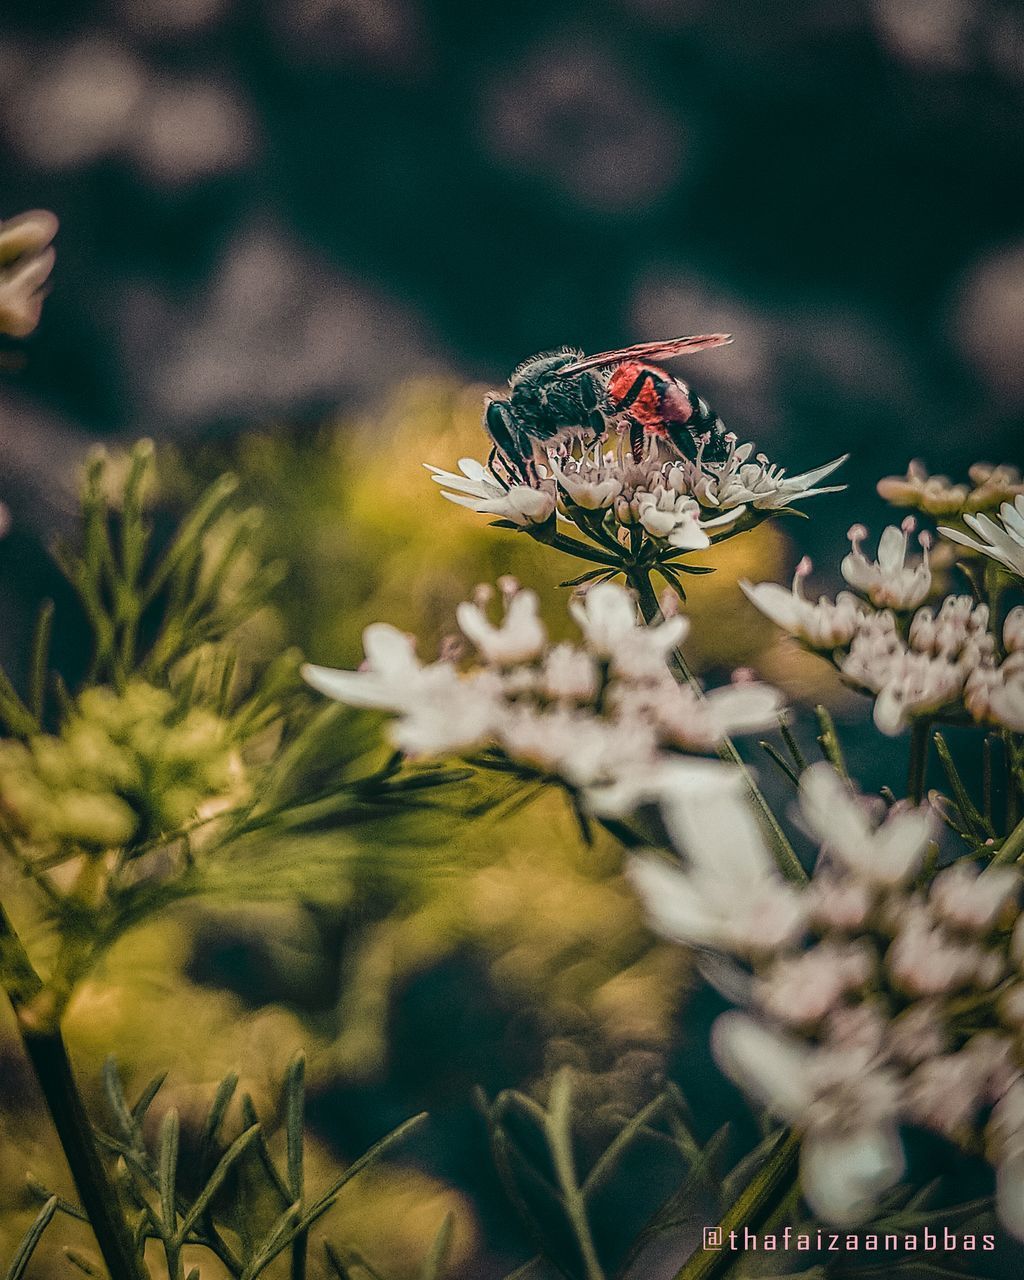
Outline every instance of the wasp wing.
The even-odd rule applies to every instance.
[[[576,375],[587,370],[633,360],[640,361],[656,361],[732,343],[732,334],[720,334],[685,336],[672,339],[637,344],[629,347],[586,357],[558,371],[554,376],[560,378]]]

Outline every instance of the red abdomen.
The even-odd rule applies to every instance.
[[[624,362],[615,367],[608,381],[608,394],[614,405],[620,403],[631,390],[642,373],[647,372],[653,376],[645,379],[639,393],[624,410],[650,434],[664,435],[666,422],[687,423],[693,413],[685,387],[659,367],[639,362]]]

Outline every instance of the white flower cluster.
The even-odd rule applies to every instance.
[[[556,515],[591,531],[576,513],[596,513],[606,530],[615,536],[620,529],[639,528],[651,538],[683,551],[702,550],[710,545],[709,531],[731,527],[749,508],[766,513],[784,508],[793,502],[843,487],[815,487],[845,461],[844,456],[806,473],[790,477],[761,454],[753,456],[753,444],[738,445],[732,436],[724,462],[706,462],[701,445],[694,460],[684,459],[652,436],[646,441],[642,458],[636,460],[621,435],[612,446],[603,441],[583,450],[561,446],[549,449],[547,465],[539,464],[539,484],[537,488],[511,482],[496,469],[469,458],[459,461],[460,475],[426,464],[447,499],[481,513],[496,515],[519,527],[544,524]]]
[[[662,799],[665,821],[685,860],[680,866],[653,854],[635,856],[629,872],[657,931],[684,944],[716,949],[738,968],[732,987],[745,993],[746,1008],[722,1015],[713,1029],[712,1048],[721,1067],[751,1096],[800,1133],[802,1190],[815,1212],[838,1225],[862,1222],[903,1174],[902,1126],[931,1128],[969,1151],[983,1149],[997,1170],[999,1216],[1010,1231],[1024,1238],[1024,880],[1018,868],[954,863],[921,888],[918,874],[936,831],[932,811],[898,803],[887,810],[854,793],[829,764],[806,769],[799,784],[802,822],[822,848],[813,875],[804,886],[782,879],[748,808],[741,780],[717,773],[683,780]]]
[[[868,560],[861,547],[867,532],[859,525],[850,529],[851,553],[842,561],[841,572],[855,592],[841,592],[834,601],[822,597],[816,602],[804,597],[802,585],[812,566],[806,558],[799,563],[791,591],[775,583],[740,584],[750,600],[773,621],[809,647],[831,658],[846,682],[874,697],[874,723],[886,735],[898,735],[914,718],[945,713],[1024,732],[1024,607],[1011,609],[1002,628],[1002,658],[987,607],[966,596],[948,596],[937,610],[922,606],[932,587],[929,534],[921,533],[922,556],[908,557],[909,541],[916,524],[911,516],[899,528],[889,527],[881,534],[876,561]],[[983,532],[994,522],[978,517]]]
[[[879,495],[894,506],[918,509],[934,517],[951,518],[992,510],[1024,493],[1024,485],[1019,467],[977,463],[968,468],[969,483],[954,483],[945,475],[929,475],[921,460],[912,460],[904,477],[890,476],[879,481],[877,488]]]
[[[551,643],[539,615],[536,594],[503,580],[504,612],[497,624],[486,614],[484,598],[458,606],[460,632],[476,651],[478,661],[466,669],[447,657],[426,665],[416,657],[414,639],[386,624],[373,624],[364,631],[365,664],[358,672],[306,666],[302,674],[315,689],[346,704],[384,709],[397,716],[391,732],[396,746],[411,756],[472,753],[491,748],[530,769],[557,778],[585,795],[591,808],[607,813],[628,811],[644,798],[657,794],[665,777],[692,764],[679,753],[712,751],[726,735],[774,727],[781,706],[778,692],[759,683],[741,682],[702,695],[674,680],[666,658],[686,634],[688,622],[678,615],[650,628],[639,623],[635,599],[625,588],[609,582],[596,585],[569,607],[583,635],[583,644]]]
[[[977,540],[960,531],[949,527],[943,527],[939,530],[949,539],[978,553],[990,557],[1019,578],[1024,578],[1024,494],[1017,494],[1012,502],[1002,502],[997,520],[985,514],[965,514],[963,520],[978,536]]]

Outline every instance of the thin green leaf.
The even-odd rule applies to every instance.
[[[295,1055],[288,1067],[285,1086],[287,1155],[287,1181],[293,1200],[300,1203],[303,1198],[303,1146],[305,1091],[305,1056],[300,1052]]]
[[[333,1200],[343,1186],[369,1165],[381,1158],[385,1153],[423,1125],[428,1118],[425,1112],[414,1116],[402,1123],[372,1146],[348,1168],[314,1204],[310,1211],[312,1213],[329,1199]]]
[[[339,1280],[352,1280],[352,1273],[339,1256],[336,1251],[329,1243],[325,1242],[324,1247],[328,1263]]]
[[[786,778],[795,786],[799,786],[799,777],[790,764],[774,746],[765,740],[760,740],[758,744],[765,752]]]
[[[152,1103],[167,1077],[168,1072],[163,1072],[152,1079],[147,1085],[131,1110],[132,1119],[137,1129],[141,1125]]]
[[[268,1179],[285,1206],[292,1206],[289,1189],[279,1172],[270,1151],[251,1098],[249,1094],[243,1094],[241,1101],[242,1119],[247,1129],[255,1127],[260,1131],[256,1143],[256,1151]]]
[[[587,1280],[604,1280],[604,1272],[599,1260],[589,1224],[585,1202],[577,1177],[572,1135],[572,1077],[568,1068],[564,1068],[556,1074],[551,1086],[545,1126],[545,1132],[565,1210],[579,1249]]]
[[[52,1196],[42,1208],[22,1239],[5,1274],[4,1280],[20,1280],[24,1273],[43,1234],[58,1209],[58,1197]]]
[[[254,1280],[289,1242],[298,1214],[298,1206],[290,1205],[273,1223],[263,1242],[246,1267],[240,1280]]]
[[[64,1247],[63,1253],[67,1261],[74,1267],[91,1280],[103,1280],[104,1273],[95,1262],[72,1248]]]
[[[41,725],[43,715],[54,606],[53,600],[44,600],[40,609],[33,637],[31,652],[28,705],[36,721]]]
[[[575,587],[583,584],[612,576],[612,574],[608,569],[602,568],[592,570],[588,571],[574,578],[561,582],[559,586],[565,588]]]
[[[833,718],[827,708],[820,704],[815,707],[815,713],[819,727],[818,741],[826,760],[830,763],[843,779],[849,781],[849,774]]]
[[[205,1122],[201,1140],[201,1148],[205,1152],[214,1146],[226,1112],[237,1088],[239,1077],[233,1072],[225,1076],[219,1084]]]
[[[88,1222],[88,1217],[79,1207],[59,1196],[56,1196],[58,1211],[78,1221]],[[51,1193],[35,1178],[31,1174],[26,1177],[26,1185],[31,1194],[43,1203],[51,1198]]]
[[[721,1182],[721,1204],[728,1205],[737,1199],[756,1171],[776,1153],[789,1132],[784,1129],[776,1129],[770,1133],[746,1156],[738,1163]]]
[[[444,1218],[421,1268],[419,1275],[419,1280],[440,1280],[447,1262],[450,1250],[454,1225],[454,1216],[450,1211]]]
[[[662,1093],[634,1115],[613,1138],[583,1181],[581,1190],[585,1197],[595,1195],[606,1183],[621,1158],[647,1125],[651,1123],[665,1107],[669,1100],[667,1095]]]
[[[957,807],[966,823],[975,831],[978,843],[983,843],[986,838],[994,838],[995,831],[975,805],[962,779],[943,735],[937,732],[933,735],[936,752],[952,791]]]
[[[103,1069],[103,1081],[109,1105],[125,1143],[134,1149],[139,1146],[137,1125],[126,1099],[122,1082],[115,1057],[111,1055],[106,1059]]]
[[[18,695],[6,673],[0,667],[0,719],[5,725],[12,736],[20,738],[28,738],[39,732],[39,725],[32,713]]]
[[[529,1259],[503,1278],[503,1280],[528,1280],[538,1267],[542,1265],[545,1259],[540,1255],[535,1255],[533,1258]]]
[[[202,535],[215,520],[238,487],[238,480],[228,473],[216,479],[182,523],[171,545],[152,575],[143,595],[143,603],[149,603],[158,594],[173,573],[181,567],[187,560],[196,556]]]
[[[778,725],[780,733],[789,751],[798,773],[803,772],[807,766],[806,760],[789,725],[785,711],[778,714]]]
[[[163,1116],[158,1143],[159,1188],[162,1223],[165,1231],[169,1234],[174,1233],[177,1214],[175,1197],[180,1125],[177,1109],[172,1108]]]
[[[350,1248],[346,1250],[349,1260],[347,1264],[342,1261],[334,1247],[329,1244],[325,1243],[325,1250],[329,1263],[337,1276],[342,1280],[357,1280],[353,1267],[358,1268],[368,1280],[386,1280],[376,1269],[372,1267],[364,1257],[354,1249]]]
[[[205,1212],[233,1167],[260,1133],[258,1124],[246,1130],[228,1147],[202,1190],[188,1210],[177,1233],[183,1242]]]

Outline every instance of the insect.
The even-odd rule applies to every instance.
[[[508,398],[490,398],[485,407],[484,426],[512,479],[537,487],[536,462],[544,459],[546,447],[582,439],[590,443],[605,437],[609,430],[629,432],[632,455],[639,461],[646,438],[653,436],[666,440],[680,455],[693,458],[703,438],[705,459],[718,462],[725,457],[725,428],[717,414],[688,384],[664,371],[655,361],[731,343],[731,334],[709,334],[645,343],[588,357],[572,347],[535,355],[517,366],[510,377]]]

